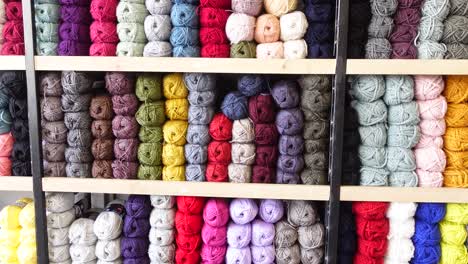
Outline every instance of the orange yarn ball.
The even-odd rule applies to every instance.
[[[462,127],[456,128],[448,127],[446,130],[444,137],[444,148],[450,151],[468,151],[468,127]]]
[[[444,176],[444,186],[449,187],[468,187],[468,170],[450,169],[446,169],[443,174]]]
[[[280,37],[280,23],[279,19],[275,16],[270,14],[264,14],[257,18],[255,33],[255,39],[257,43],[269,43],[278,41]]]
[[[468,102],[468,76],[460,76],[456,75],[458,76],[447,76],[446,81],[445,89],[443,93],[443,94],[446,98],[447,102],[452,103],[457,103]]]
[[[457,104],[448,104],[447,112],[446,113],[445,117],[447,126],[450,127],[464,127],[468,126],[468,103],[461,103]],[[468,91],[468,86],[467,89]]]

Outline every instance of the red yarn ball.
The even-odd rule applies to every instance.
[[[220,28],[224,29],[226,25],[229,15],[230,15],[228,11],[222,9],[209,7],[203,7],[199,8],[199,15],[200,27],[203,28],[205,27]]]
[[[230,45],[228,44],[210,44],[203,46],[201,49],[201,57],[216,58],[229,58],[230,56]]]
[[[384,239],[374,240],[368,240],[360,239],[357,246],[358,246],[358,252],[364,255],[375,258],[382,257],[384,257],[387,250],[387,240],[385,237]]]
[[[186,252],[193,252],[199,250],[201,245],[202,245],[202,242],[200,234],[196,235],[186,235],[179,233],[178,232],[176,236],[176,240],[177,248],[179,249]]]
[[[278,131],[276,126],[273,122],[269,124],[255,124],[255,140],[256,144],[261,145],[274,145],[278,144]]]
[[[229,165],[231,161],[231,145],[229,142],[225,141],[211,141],[208,146],[208,161],[213,162],[220,164]]]
[[[213,118],[210,124],[209,129],[210,136],[215,140],[222,141],[227,141],[232,139],[232,131],[233,123],[227,116],[222,113],[217,113]]]
[[[272,123],[275,121],[276,113],[275,109],[276,105],[271,95],[267,94],[259,94],[261,95],[254,96],[249,99],[249,116],[254,123]]]
[[[177,196],[176,199],[178,211],[189,214],[201,214],[204,207],[205,199],[204,197],[183,196]]]
[[[374,258],[361,254],[357,253],[354,257],[354,264],[382,264],[384,263],[384,259],[382,257]]]
[[[375,220],[368,220],[364,218],[360,217],[355,217],[356,225],[356,234],[361,238],[367,240],[371,240],[386,239],[389,231],[389,222],[387,219]]]
[[[204,27],[205,28],[200,28],[199,34],[200,38],[200,42],[202,46],[205,46],[209,44],[225,44],[229,43],[228,40],[227,36],[224,30],[224,28],[220,28]]]
[[[224,9],[229,10],[231,9],[231,1],[229,0],[200,0],[200,7],[208,7]]]
[[[203,220],[201,215],[197,214],[184,213],[180,211],[176,211],[175,223],[176,229],[178,233],[185,235],[194,235],[199,234],[201,230],[203,225]]]
[[[189,252],[182,250],[178,248],[176,251],[175,259],[175,263],[180,264],[199,264],[200,262],[200,253],[197,251]]]
[[[89,56],[116,56],[116,44],[108,43],[95,43],[90,46]]]
[[[117,27],[116,23],[110,22],[102,22],[96,21],[91,24],[90,29],[90,33],[91,41],[94,43],[117,43],[119,42],[119,38],[117,34]]]
[[[252,170],[252,182],[255,183],[270,183],[275,182],[276,174],[276,168],[272,168],[263,166],[254,166]]]
[[[228,180],[228,165],[221,164],[215,163],[208,163],[206,170],[206,174],[205,176],[207,181],[210,182],[227,182]]]
[[[4,24],[3,31],[2,33],[4,38],[6,41],[10,41],[14,43],[20,43],[24,42],[24,39],[23,24],[21,20],[17,20],[13,21],[8,21]]]
[[[353,212],[356,216],[359,216],[365,218],[365,219],[374,220],[384,219],[389,205],[385,202],[354,202],[352,206]]]
[[[23,42],[17,43],[11,41],[7,41],[2,45],[1,55],[24,55],[25,53],[25,49],[24,44]]]
[[[7,20],[11,21],[13,20],[17,20],[22,21],[23,17],[22,9],[22,5],[21,1],[16,1],[18,2],[11,2],[6,4],[5,8]]]
[[[257,145],[256,147],[255,165],[274,167],[276,165],[278,157],[278,153],[277,146],[275,145]]]

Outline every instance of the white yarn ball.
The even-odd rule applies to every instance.
[[[445,44],[427,40],[428,41],[422,41],[418,43],[417,48],[418,52],[418,56],[417,54],[418,59],[444,59],[445,54],[447,50],[447,48]]]
[[[113,261],[109,261],[99,260],[95,263],[97,264],[121,264],[123,263],[122,259],[119,258],[119,259]]]
[[[175,255],[175,245],[163,246],[158,246],[154,244],[150,244],[149,247],[148,251],[148,255],[150,259],[152,262],[161,263],[173,263]]]
[[[146,44],[143,51],[143,56],[146,57],[168,57],[172,56],[172,46],[169,42],[165,41],[151,41]]]
[[[228,165],[228,174],[229,180],[230,182],[239,183],[249,183],[251,182],[252,172],[252,166],[241,164],[236,164],[232,163]]]
[[[110,211],[106,211],[100,213],[94,222],[93,230],[97,238],[101,240],[110,240],[115,239],[119,237],[122,231],[123,224],[123,220],[121,216],[114,212]]]
[[[386,214],[387,218],[391,219],[392,220],[405,220],[414,217],[417,208],[417,204],[412,202],[392,202],[390,204]]]
[[[389,239],[396,238],[410,238],[414,235],[415,229],[415,222],[414,218],[410,218],[406,220],[394,220],[390,219],[390,227],[388,237]]]
[[[254,37],[256,18],[242,13],[234,13],[229,16],[226,25],[226,34],[228,38],[232,44],[236,44],[242,41],[252,41]]]
[[[175,205],[176,200],[175,197],[171,196],[155,195],[151,195],[153,196],[150,196],[151,203],[154,208],[163,209],[169,209],[174,207]]]
[[[70,255],[73,262],[88,262],[92,261],[96,259],[95,250],[96,247],[95,244],[87,246],[75,244],[70,245]]]
[[[79,218],[73,222],[69,229],[69,235],[70,243],[73,244],[84,246],[88,246],[96,244],[97,238],[93,231],[94,221],[94,220],[86,218]]]
[[[388,240],[388,246],[386,255],[385,259],[385,263],[405,262],[409,262],[412,258],[414,254],[414,247],[413,243],[410,239],[404,238],[400,238],[402,239],[392,239]]]
[[[280,59],[284,58],[284,47],[283,42],[279,41],[271,43],[264,43],[258,44],[256,50],[257,58],[262,59]]]
[[[253,123],[249,118],[245,118],[245,119],[236,120],[233,122],[232,133],[232,142],[239,143],[249,143],[254,141],[255,139],[255,128]]]
[[[74,206],[74,202],[75,202],[73,193],[47,193],[45,199],[46,197],[46,207],[47,211],[53,212],[56,213],[64,212],[70,209]]]
[[[170,38],[172,26],[170,16],[168,15],[150,15],[145,18],[144,27],[145,33],[148,41],[165,41]]]
[[[69,227],[64,227],[62,228],[49,228],[47,229],[48,241],[49,245],[54,246],[60,246],[69,244],[68,231],[69,233]]]
[[[427,16],[436,18],[443,21],[446,18],[450,11],[450,5],[449,0],[425,0],[427,1],[423,1],[421,9],[421,16],[423,17]]]
[[[61,262],[55,262],[49,261],[49,264],[72,264],[72,263],[71,259],[66,260]]]
[[[418,38],[421,42],[422,41],[430,40],[438,42],[442,37],[443,36],[444,24],[443,22],[436,18],[426,16],[421,18],[418,33]]]
[[[280,16],[280,37],[282,41],[295,40],[302,39],[307,31],[308,25],[307,19],[304,13],[300,11],[296,11]]]
[[[66,244],[67,245],[59,246],[50,246],[50,244],[48,248],[49,250],[48,254],[49,256],[49,260],[52,262],[63,262],[69,260],[71,257],[69,252],[70,248],[70,245]]]
[[[170,15],[172,6],[172,1],[170,0],[146,0],[145,3],[147,10],[153,15]]]
[[[149,219],[151,227],[153,227],[161,229],[174,229],[176,209],[162,209],[154,208],[151,213],[150,215],[150,219]]]
[[[250,144],[232,143],[231,148],[231,154],[232,162],[236,164],[253,165],[255,162],[255,155],[256,157],[255,148],[255,144]]]
[[[149,235],[149,239],[151,244],[153,244],[157,246],[166,246],[171,244],[174,242],[175,234],[175,230],[173,229],[162,229],[154,227],[153,226],[150,230]]]
[[[292,40],[284,42],[283,47],[284,45],[284,58],[287,59],[302,59],[306,58],[308,53],[308,49],[307,44],[304,39],[300,39],[298,40]]]
[[[121,241],[119,237],[118,239],[110,240],[99,240],[96,244],[95,253],[96,257],[100,260],[109,261],[113,261],[119,259],[121,255]]]
[[[70,226],[75,219],[75,213],[76,213],[74,208],[73,208],[66,211],[59,213],[47,213],[47,227],[52,228],[62,228]]]
[[[72,261],[72,264],[97,264],[97,260],[95,259],[90,261],[85,262],[79,261]]]

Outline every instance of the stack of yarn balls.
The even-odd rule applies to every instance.
[[[280,137],[284,139],[287,136],[293,138],[299,138],[303,132],[304,124],[304,117],[300,107],[300,88],[296,80],[291,79],[289,80],[282,80],[274,83],[271,89],[271,93],[278,108],[280,109],[277,113],[275,122],[277,131],[269,133],[274,134],[279,133]],[[302,153],[301,144],[285,152],[280,140],[279,145],[279,150],[280,148],[277,164],[277,168],[276,183],[291,184],[296,184],[300,182],[300,174],[304,167],[304,157]]]
[[[123,225],[123,218],[125,214],[125,209],[122,203],[118,201],[114,201],[109,204],[105,210],[99,214],[94,222],[93,231],[98,240],[97,239],[95,254],[98,260],[98,263],[104,262],[105,263],[121,263],[121,236]]]
[[[12,160],[15,160],[18,164],[17,160],[21,155],[26,158],[25,154],[29,155],[29,144],[26,145],[27,149],[23,150],[19,150],[17,144],[15,149],[14,141],[16,136],[21,137],[22,134],[29,136],[27,124],[19,120],[15,123],[21,126],[17,129],[14,128],[13,122],[9,107],[11,102],[15,103],[15,98],[10,96],[17,94],[25,93],[24,80],[24,75],[21,73],[9,72],[5,72],[0,75],[0,162],[0,176],[9,176],[13,175],[12,166],[13,168]],[[25,174],[21,176],[31,175],[29,171],[29,174]],[[26,113],[27,116],[27,109],[23,109]],[[22,107],[26,107],[25,103]],[[20,172],[17,168],[16,172]],[[24,152],[28,149],[27,153]]]
[[[119,40],[117,33],[116,16],[116,11],[118,0],[91,0],[90,9],[91,16],[94,20],[90,26],[90,35],[92,43],[89,49],[89,56],[115,56],[116,52],[116,47]]]
[[[420,124],[419,124],[421,135],[419,141],[414,150],[416,161],[418,180],[418,186],[423,187],[442,187],[444,178],[442,174],[446,166],[446,156],[443,150],[443,140],[442,136],[445,134],[446,126],[444,118],[448,109],[446,99],[441,94],[444,89],[444,81],[442,76],[415,76],[414,79],[415,84],[414,89],[414,93],[420,114]],[[451,108],[450,112],[454,113],[455,108]]]
[[[58,55],[63,56],[84,56],[89,54],[89,48],[91,43],[90,34],[90,25],[92,20],[89,8],[90,1],[77,1],[59,0],[61,4],[60,9],[60,22],[59,32],[60,42],[58,48]]]
[[[365,263],[382,263],[386,254],[388,242],[387,241],[387,236],[389,233],[389,222],[386,217],[386,213],[388,208],[388,203],[378,202],[353,202],[353,212],[355,216],[357,237],[357,251],[353,262],[358,264]]]
[[[89,218],[78,218],[70,225],[68,235],[70,243],[70,254],[72,262],[79,263],[87,263],[96,261],[97,258],[95,253],[96,249],[97,238],[94,232],[94,220]]]
[[[227,250],[227,226],[229,219],[229,204],[225,199],[217,198],[210,198],[205,204],[203,211],[203,218],[204,222],[201,233],[201,236],[203,243],[201,251],[201,257],[202,263],[222,264]]]
[[[66,177],[73,177],[86,178],[91,177],[91,172],[93,157],[91,151],[92,140],[90,131],[91,125],[91,120],[89,110],[92,97],[91,92],[93,82],[91,78],[88,74],[81,72],[63,71],[61,80],[63,89],[62,100],[62,109],[64,113],[64,121],[65,125],[68,130],[67,137],[67,146],[65,150],[66,172]]]
[[[444,186],[453,187],[468,187],[468,178],[466,172],[468,166],[466,163],[468,147],[466,143],[468,139],[468,118],[466,115],[468,107],[468,96],[466,89],[468,82],[468,76],[448,76],[446,79],[445,89],[443,93],[448,103],[447,112],[445,121],[447,126],[445,134],[443,138],[445,154],[447,158],[447,167],[444,173]]]
[[[41,119],[43,147],[43,157],[44,177],[66,177],[66,171],[65,154],[67,135],[67,128],[64,122],[64,115],[62,108],[61,96],[63,95],[63,91],[61,83],[61,72],[48,72],[40,75],[39,80],[39,85],[40,93],[42,96],[40,100],[41,110]],[[24,126],[19,123],[13,127],[18,127],[18,131],[22,131],[19,129]]]
[[[46,201],[47,218],[48,248],[49,252],[48,253],[49,261],[57,263],[71,262],[69,232],[70,227],[75,219],[74,197],[74,193],[47,193],[45,197]]]
[[[468,26],[468,3],[465,1],[459,0],[450,1],[449,8],[449,12],[447,17],[444,22],[443,28],[443,32],[441,41],[445,44],[446,48],[445,59],[468,59],[468,33],[465,31]]]
[[[1,38],[4,44],[0,43],[1,47],[1,55],[25,55],[24,44],[23,19],[22,4],[20,0],[11,0],[9,1],[4,1],[0,6],[3,10],[2,11],[4,17],[6,13],[6,21],[3,17],[3,23],[1,23],[2,19],[0,17],[0,23],[4,24],[2,28],[2,36]]]
[[[175,257],[175,263],[200,263],[200,255],[202,243],[201,234],[203,223],[203,219],[202,215],[205,202],[205,198],[201,197],[179,196],[176,198],[177,210],[175,217],[176,237],[175,239],[177,246]]]
[[[253,42],[255,34],[256,18],[261,12],[261,1],[254,1],[247,3],[241,1],[233,0],[232,2],[232,8],[234,12],[228,18],[225,27],[226,34],[231,44],[230,53],[232,57],[240,57],[242,58],[255,57],[256,53],[255,48],[255,42]]]
[[[256,217],[258,213],[258,206],[253,199],[240,199],[233,199],[230,204],[230,208],[229,212],[232,220],[228,225],[227,230],[227,239],[228,247],[226,253],[226,264],[243,263],[252,263],[252,254],[250,246],[253,237],[252,228],[252,222]]]
[[[0,212],[0,261],[3,263],[37,263],[36,250],[35,230],[34,211],[34,204],[31,198],[21,198],[11,205],[8,205],[2,208]]]
[[[130,195],[125,203],[126,215],[124,220],[123,235],[121,242],[121,254],[124,259],[124,263],[141,263],[145,264],[149,263],[148,251],[149,247],[150,215],[152,208],[150,198],[149,196],[139,195]]]
[[[201,47],[201,51],[200,53],[201,57],[226,58],[230,56],[230,49],[228,40],[225,29],[229,15],[228,10],[231,10],[231,0],[221,0],[217,1],[201,0],[199,8],[199,15],[200,23],[199,40]]]
[[[144,31],[148,42],[145,46],[143,53],[145,57],[167,57],[172,55],[172,46],[169,40],[171,35],[171,31],[172,27],[170,15],[172,4],[170,0],[162,1],[151,0],[149,1],[145,1],[146,7],[149,13],[146,17],[144,23]]]
[[[59,42],[59,30],[60,10],[60,6],[57,1],[36,1],[35,8],[35,14],[36,24],[35,22],[36,32],[37,54],[41,56],[56,56]]]
[[[417,41],[418,41],[417,46],[418,52],[417,59],[443,59],[446,52],[446,46],[440,43],[444,33],[444,22],[450,10],[450,5],[451,1],[427,0],[422,2],[421,13],[421,17]]]
[[[213,182],[228,182],[228,171],[231,160],[231,144],[233,123],[224,113],[216,113],[214,116],[209,126],[209,133],[207,136],[210,141],[207,149],[208,151],[206,177],[206,181]],[[200,133],[200,139],[204,134]]]
[[[468,223],[468,204],[447,204],[445,217],[439,225],[441,236],[441,253],[440,264],[459,263],[468,263],[468,256],[467,249],[464,244],[467,238],[467,232],[465,227]]]
[[[348,37],[348,48],[347,52],[348,58],[352,59],[365,58],[365,46],[367,42],[368,36],[368,26],[372,15],[371,13],[370,4],[368,0],[354,0],[349,2],[349,15],[348,28],[349,32]]]
[[[184,82],[183,75],[180,73],[174,73],[172,74],[168,74],[163,77],[163,92],[164,96],[167,100],[165,102],[165,113],[167,120],[164,124],[163,128],[164,144],[162,148],[162,160],[163,166],[162,179],[166,181],[185,181],[185,163],[184,146],[186,143],[186,139],[188,128],[188,121],[189,103],[187,99],[188,95],[188,90]]]
[[[389,220],[388,247],[385,258],[385,262],[392,263],[399,262],[408,264],[413,257],[415,248],[412,240],[411,239],[415,232],[415,223],[414,216],[416,212],[417,206],[415,203],[407,202],[409,203],[391,202],[387,211],[387,217]]]
[[[162,127],[165,119],[163,102],[161,101],[162,97],[162,77],[158,74],[148,73],[138,76],[136,86],[136,96],[142,103],[136,115],[136,119],[140,126],[139,138],[140,142],[138,149],[138,157],[139,165],[137,178],[147,180],[162,180],[162,162],[161,158],[162,150],[162,142],[163,138]]]
[[[139,142],[137,137],[139,128],[135,115],[138,105],[138,101],[135,95],[135,81],[133,75],[124,73],[115,72],[113,73],[107,73],[105,77],[106,87],[107,91],[112,95],[112,103],[115,116],[112,122],[112,132],[115,137],[114,148],[114,152],[115,158],[112,164],[113,177],[120,179],[136,179],[138,167],[137,156],[138,144]]]
[[[188,90],[188,98],[189,104],[187,137],[187,143],[184,147],[185,158],[188,164],[185,169],[185,177],[187,181],[206,181],[205,177],[207,169],[209,134],[209,125],[213,118],[214,114],[214,106],[216,98],[216,77],[214,74],[192,73],[184,73],[184,83]]]
[[[438,263],[441,256],[441,248],[440,244],[441,236],[439,228],[439,222],[445,217],[445,204],[429,203],[419,203],[415,215],[415,220],[414,235],[412,239],[414,246],[414,254],[412,262],[416,264],[423,263]]]
[[[394,24],[393,31],[389,39],[392,46],[392,50],[391,59],[417,59],[417,49],[414,42],[417,36],[420,17],[420,9],[422,2],[421,0],[414,0],[412,1],[399,1],[397,9],[394,18]]]
[[[148,14],[148,11],[143,0],[123,0],[118,3],[116,11],[118,24],[117,25],[117,31],[120,42],[117,46],[116,55],[121,56],[139,57],[143,56],[144,47],[147,41],[144,29],[144,23],[145,19]]]
[[[9,109],[11,117],[11,133],[14,139],[13,149],[11,154],[12,168],[12,176],[22,176],[31,175],[31,163],[29,139],[28,112],[27,101],[27,92],[25,76],[24,72],[4,72],[0,79],[0,89],[9,90],[10,96],[9,105]]]
[[[172,53],[174,57],[200,57],[199,36],[199,11],[201,16],[202,10],[197,11],[199,0],[177,0],[172,7],[170,16],[173,28],[170,37],[173,48]]]
[[[304,184],[326,184],[328,175],[328,155],[329,127],[329,117],[331,102],[331,78],[328,76],[314,75],[305,75],[300,78],[299,82],[301,89],[301,108],[304,114],[304,131],[303,136],[280,136],[280,152],[284,154],[292,155],[299,154],[304,150],[305,169],[301,172],[301,179]],[[284,150],[284,146],[289,146],[294,144],[294,146]],[[301,149],[302,144],[306,147]]]
[[[395,12],[397,8],[397,1],[376,0],[371,2],[371,11],[372,15],[370,23],[368,29],[368,40],[366,46],[366,52],[365,57],[368,59],[388,59],[391,57],[392,47],[389,38],[392,32],[393,26],[394,24],[392,16]]]
[[[335,1],[329,0],[319,1],[309,0],[305,2],[305,11],[309,26],[305,38],[308,49],[308,58],[329,58],[333,57],[333,51],[335,12]],[[366,21],[366,14],[360,13],[357,18],[350,16],[351,21],[355,20],[358,21],[357,26],[363,26],[365,23],[358,23],[361,21]],[[349,38],[356,38],[356,37],[349,33]],[[351,1],[351,9],[356,1]],[[285,42],[285,56],[287,48]],[[352,31],[353,24],[351,24],[351,29]]]
[[[156,263],[172,263],[175,257],[175,221],[176,209],[174,208],[176,201],[175,197],[167,196],[151,196],[150,198],[153,208],[149,219],[151,228],[149,234],[149,239],[150,243],[148,253],[151,262]]]
[[[330,38],[333,34],[332,26],[331,22],[327,28],[319,33],[314,31],[312,28],[308,28],[309,24],[304,13],[300,11],[296,11],[282,15],[280,18],[280,38],[283,42],[284,56],[285,59],[302,59],[306,58],[308,54],[308,49],[311,53],[311,56],[315,58],[331,57],[331,43],[329,48],[324,48],[325,52],[316,51],[318,45],[324,45],[324,42],[333,42]],[[303,39],[307,31],[307,42]],[[320,25],[319,23],[314,25]]]

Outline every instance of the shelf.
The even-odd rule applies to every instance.
[[[0,191],[32,191],[33,189],[33,181],[31,176],[0,176]]]
[[[0,56],[0,70],[24,70],[26,69],[25,62],[25,57],[23,56]]]
[[[453,203],[468,203],[468,188],[435,188],[413,187],[414,188],[406,187],[377,187],[355,186],[341,186],[341,201],[377,201],[400,202],[430,202]]]
[[[375,74],[398,75],[468,75],[468,60],[395,60],[385,59],[379,60],[357,59],[347,59],[347,74],[352,75]]]
[[[77,178],[55,177],[43,178],[43,189],[47,192],[77,192],[100,193],[162,195],[193,196],[236,198],[271,199],[287,199],[318,200],[325,201],[329,199],[329,186],[305,185],[265,184],[252,184],[200,182],[180,182],[158,181],[136,180],[106,179],[95,179],[89,178],[83,179]]]
[[[138,57],[118,57],[66,56],[35,56],[35,60],[36,70],[45,71],[64,71],[68,70],[85,71],[114,71],[137,72],[192,72],[215,73],[247,73],[270,74],[334,74],[335,70],[335,59],[313,59],[291,60],[274,59],[270,60],[250,59],[242,59],[220,58],[216,59],[200,58]]]

